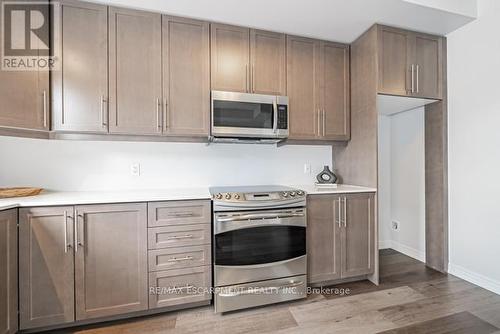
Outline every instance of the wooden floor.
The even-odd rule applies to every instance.
[[[445,275],[427,268],[420,262],[397,252],[392,250],[381,250],[380,262],[381,285],[376,286],[367,281],[339,285],[334,287],[338,289],[317,294],[312,294],[305,300],[219,315],[214,314],[212,307],[206,307],[96,326],[89,326],[58,332],[63,333],[99,334],[104,333],[114,334],[157,333],[175,334],[186,333],[278,333],[282,334],[369,333],[469,333],[477,334],[500,333],[500,296],[450,275]]]

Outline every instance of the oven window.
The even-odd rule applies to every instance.
[[[269,129],[273,128],[273,104],[241,102],[214,100],[213,119],[214,126],[221,127],[257,128]]]
[[[306,232],[305,227],[291,226],[266,226],[230,231],[215,235],[215,265],[254,265],[281,261],[298,257],[306,254]]]

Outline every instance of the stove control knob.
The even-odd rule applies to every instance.
[[[222,199],[222,197],[223,197],[221,193],[219,193],[215,195],[216,199]]]
[[[231,194],[229,193],[228,192],[225,196],[225,198],[229,200],[230,198],[231,200]]]
[[[291,193],[290,191],[290,196],[294,197],[296,194],[295,190],[294,192],[293,190]]]
[[[289,192],[282,192],[282,196],[286,198],[286,196],[287,198],[289,194],[287,193]]]
[[[304,192],[300,190],[298,192],[297,190],[297,195],[302,196],[304,195]]]
[[[239,194],[235,194],[234,197],[234,198],[238,200],[239,198],[240,200],[240,195]]]

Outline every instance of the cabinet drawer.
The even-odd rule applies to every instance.
[[[202,201],[181,201],[159,202],[152,202],[148,203],[148,226],[151,227],[193,224],[209,224],[211,221],[211,202],[207,200]]]
[[[173,226],[149,228],[148,231],[148,249],[159,249],[171,247],[192,246],[210,244],[211,225],[207,224],[199,224],[197,225],[187,225]]]
[[[155,250],[151,250],[148,252],[149,264],[149,271],[153,272],[174,269],[195,267],[209,265],[211,264],[211,249],[210,245],[204,245],[200,246],[182,247]]]
[[[149,309],[178,305],[207,300],[210,300],[212,296],[209,290],[211,286],[211,266],[202,266],[202,267],[154,272],[149,274]]]

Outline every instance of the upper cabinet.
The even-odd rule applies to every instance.
[[[394,95],[437,99],[441,99],[442,95],[443,37],[435,36],[398,29],[379,25],[378,30],[379,86],[379,93]]]
[[[109,14],[109,129],[109,133],[140,135],[160,135],[162,131],[161,117],[162,111],[162,73],[161,34],[161,15],[159,14],[121,8],[109,7]]]
[[[61,70],[52,73],[53,109],[53,129],[57,131],[70,131],[104,133],[108,132],[108,113],[107,109],[108,89],[108,6],[72,1],[63,1],[61,5],[62,18],[61,22],[63,31],[61,47],[64,57],[61,64]]]
[[[211,24],[211,86],[212,90],[217,90],[243,92],[248,92],[250,79],[249,76],[249,29],[240,27],[217,24]]]
[[[349,46],[340,44],[292,36],[288,36],[287,45],[287,90],[290,101],[290,138],[302,140],[350,140],[350,119]]]
[[[205,22],[175,17],[162,16],[163,40],[163,50],[162,54],[163,68],[163,94],[164,100],[163,127],[165,135],[180,136],[208,136],[209,132],[210,104],[210,65],[209,24]]]
[[[286,67],[285,56],[286,50],[285,43],[286,39],[284,34],[251,29],[250,32],[250,54],[251,84],[250,89],[251,93],[281,95],[286,95]]]
[[[216,90],[255,93],[265,94],[285,95],[285,34],[276,33],[220,24],[211,24],[211,89]]]
[[[6,69],[0,69],[0,127],[11,128],[34,130],[48,131],[50,123],[49,78],[49,70],[18,70],[10,71]],[[48,39],[49,29],[39,29],[36,34],[48,34],[37,40]],[[4,55],[4,42],[0,43],[0,54]],[[34,48],[38,48],[35,44]]]
[[[289,97],[289,113],[290,139],[316,139],[319,137],[320,107],[320,89],[319,85],[320,57],[320,42],[318,41],[306,38],[293,36],[287,36],[287,93]]]

